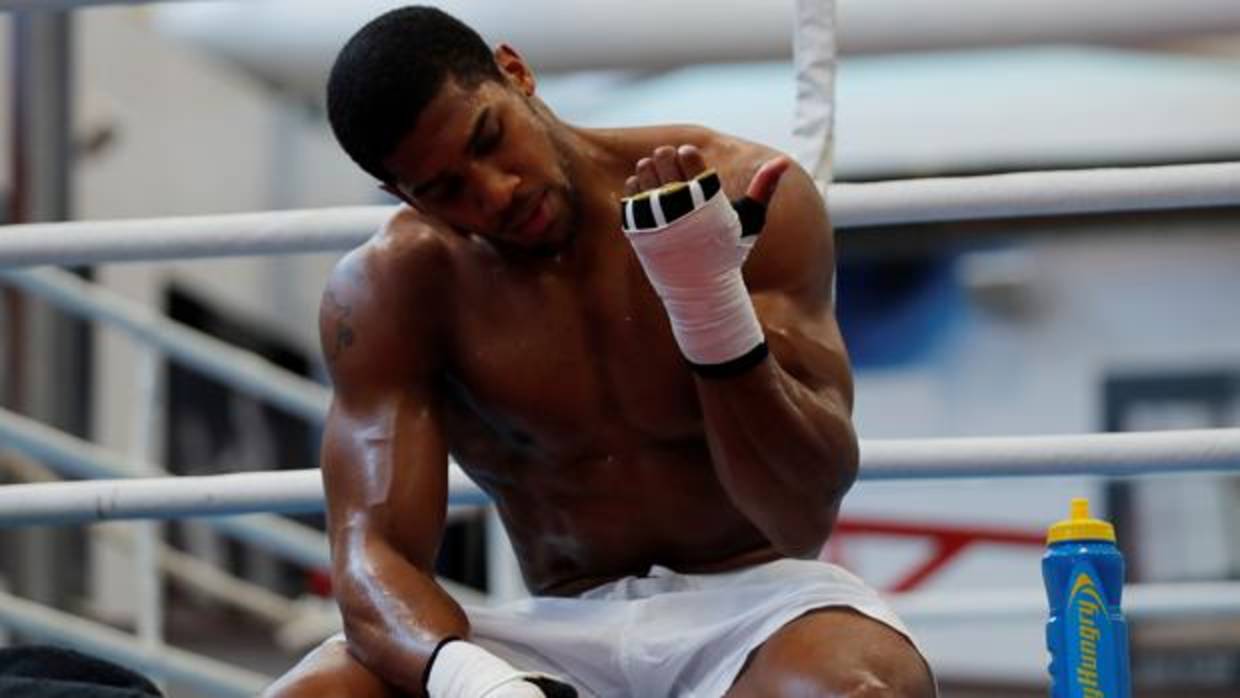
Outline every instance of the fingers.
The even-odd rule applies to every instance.
[[[700,151],[697,147],[690,145],[682,145],[677,150],[680,168],[686,180],[694,178],[703,173],[707,168],[705,161]]]
[[[655,168],[654,161],[650,158],[644,158],[638,161],[636,169],[636,176],[638,181],[639,191],[643,191],[657,188],[662,185]]]
[[[624,196],[630,196],[674,182],[687,181],[696,177],[706,171],[707,166],[701,152],[696,146],[682,145],[678,147],[662,146],[655,149],[650,157],[643,158],[637,162],[633,175],[626,179],[624,187]]]
[[[661,146],[654,151],[654,166],[661,184],[667,184],[673,182],[684,181],[685,177],[681,171],[676,148],[669,146]]]

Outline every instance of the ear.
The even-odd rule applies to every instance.
[[[527,96],[531,96],[535,93],[536,83],[534,73],[527,63],[513,47],[505,43],[501,43],[496,48],[493,55],[500,71],[511,84]]]

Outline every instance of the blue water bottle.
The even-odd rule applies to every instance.
[[[1114,528],[1110,523],[1090,518],[1088,499],[1072,499],[1070,518],[1052,525],[1048,532],[1048,547],[1042,561],[1043,576],[1049,600],[1050,616],[1047,625],[1047,644],[1050,654],[1051,698],[1131,698],[1127,627],[1120,608],[1124,571],[1123,558],[1115,543]]]

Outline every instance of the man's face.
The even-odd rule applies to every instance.
[[[459,231],[523,249],[552,250],[568,240],[573,231],[574,197],[564,162],[549,123],[534,110],[526,95],[508,83],[488,80],[473,88],[463,88],[450,77],[419,117],[415,125],[384,164],[395,180],[393,186],[410,204]]]

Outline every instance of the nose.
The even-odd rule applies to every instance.
[[[492,165],[479,163],[474,168],[475,188],[475,207],[489,221],[501,226],[504,222],[497,220],[507,212],[512,204],[520,179],[517,175],[506,172]]]

